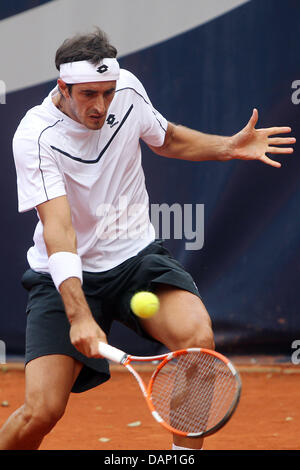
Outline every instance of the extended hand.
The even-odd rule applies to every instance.
[[[281,148],[276,145],[289,145],[295,143],[296,139],[292,137],[270,137],[279,134],[292,132],[290,127],[274,127],[263,129],[255,129],[255,126],[258,120],[258,112],[255,108],[251,117],[247,125],[238,133],[231,138],[230,153],[231,158],[246,160],[259,160],[267,164],[277,168],[281,167],[281,164],[269,158],[265,153],[280,154],[289,154],[293,153],[293,148],[289,147]]]

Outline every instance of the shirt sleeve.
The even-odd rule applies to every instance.
[[[141,134],[140,135],[141,139],[150,145],[158,147],[163,145],[168,125],[166,118],[155,109],[152,104],[145,89],[139,80],[135,77],[136,78],[135,89],[138,95],[139,105],[139,114]]]
[[[66,194],[64,179],[50,148],[45,144],[41,138],[28,137],[17,132],[13,140],[13,151],[17,177],[18,208],[19,212],[25,212],[34,208],[38,205],[49,200]]]

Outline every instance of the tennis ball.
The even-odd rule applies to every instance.
[[[144,318],[149,318],[156,314],[159,308],[159,300],[157,296],[151,292],[146,291],[142,291],[133,295],[131,299],[130,306],[133,313],[139,317]]]

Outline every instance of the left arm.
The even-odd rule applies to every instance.
[[[292,137],[270,137],[279,134],[292,132],[290,127],[275,127],[264,129],[254,129],[258,119],[258,113],[255,108],[251,117],[247,125],[238,133],[230,137],[225,137],[206,134],[181,126],[177,126],[173,124],[169,123],[164,144],[160,147],[151,147],[152,150],[159,155],[171,158],[175,158],[192,161],[201,161],[210,160],[225,161],[233,159],[252,160],[259,160],[274,167],[280,168],[281,164],[269,158],[265,153],[282,154],[290,154],[294,151],[292,147],[281,148],[276,145],[289,145],[295,143],[296,139]]]

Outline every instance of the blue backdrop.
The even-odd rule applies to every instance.
[[[277,158],[282,162],[282,169],[275,169],[257,162],[234,161],[225,163],[217,162],[192,163],[161,158],[153,154],[144,146],[144,166],[151,203],[205,204],[205,237],[203,249],[196,251],[186,251],[185,240],[167,240],[167,245],[193,275],[213,321],[218,350],[228,353],[255,353],[290,354],[292,341],[300,337],[300,302],[298,294],[300,247],[300,221],[298,215],[300,200],[299,170],[300,162],[296,145],[294,155]],[[292,82],[300,78],[298,43],[300,35],[300,8],[297,0],[276,1],[272,0],[254,0],[201,26],[145,50],[120,58],[121,66],[130,70],[141,79],[154,105],[169,120],[209,133],[231,135],[241,129],[248,121],[254,106],[259,110],[259,128],[276,125],[292,126],[294,136],[300,138],[297,123],[300,107],[292,103]],[[3,219],[0,235],[2,250],[2,305],[0,329],[0,338],[6,342],[8,353],[22,355],[24,351],[25,314],[26,294],[20,284],[21,275],[26,267],[26,251],[31,245],[36,216],[34,212],[18,215],[17,208],[15,173],[11,148],[12,135],[26,110],[41,101],[56,82],[51,82],[9,94],[6,105],[0,106],[2,166],[0,185]],[[153,351],[152,344],[141,341],[125,328],[115,325],[112,332],[111,341],[136,353]],[[27,2],[29,7],[34,6],[44,2]]]

